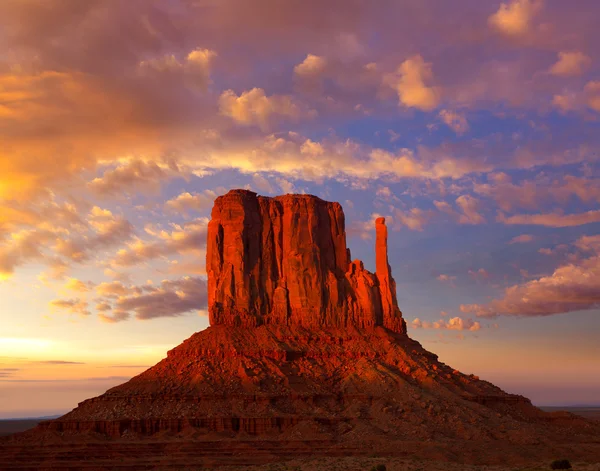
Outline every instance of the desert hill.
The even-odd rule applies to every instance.
[[[250,191],[234,190],[216,200],[208,230],[207,253],[210,327],[191,336],[152,368],[96,398],[86,400],[68,414],[0,442],[0,459],[20,465],[74,462],[83,467],[87,457],[109,468],[122,458],[126,469],[154,467],[178,469],[180,463],[201,465],[252,464],[308,456],[337,456],[379,454],[486,464],[525,463],[552,458],[565,453],[571,458],[600,461],[600,424],[566,413],[541,411],[523,396],[508,394],[492,384],[451,368],[408,336],[396,296],[396,288],[387,257],[387,231],[384,218],[376,220],[376,273],[369,273],[359,260],[352,261],[346,243],[344,215],[341,206],[309,195],[289,195],[273,198],[260,197]]]

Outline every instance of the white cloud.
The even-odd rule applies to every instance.
[[[493,317],[499,315],[522,316],[542,316],[584,310],[594,309],[600,307],[600,236],[582,236],[574,245],[588,256],[573,261],[556,269],[551,275],[546,276],[507,288],[502,298],[494,300],[487,304],[472,304],[459,306],[462,312],[475,314],[482,317]]]

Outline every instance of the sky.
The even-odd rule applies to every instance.
[[[304,192],[343,204],[351,253],[374,271],[374,218],[385,215],[389,229],[389,255],[401,308],[412,336],[446,363],[530,398],[538,405],[600,404],[600,50],[600,4],[595,0],[462,0],[456,3],[445,0],[327,0],[1,0],[0,15],[0,418],[59,414],[154,365],[185,338],[207,327],[205,255],[206,228],[214,198],[233,188],[247,188],[266,196]]]

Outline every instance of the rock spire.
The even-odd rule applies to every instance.
[[[244,190],[234,190],[216,199],[208,229],[207,260],[210,325],[235,325],[256,326],[266,324],[284,324],[311,327],[341,327],[351,325],[362,327],[384,326],[397,332],[406,333],[406,326],[397,304],[395,286],[387,256],[387,231],[384,218],[377,219],[376,259],[377,263],[376,275],[367,271],[360,260],[351,261],[350,252],[346,246],[345,219],[341,204],[326,201],[311,195],[288,195],[269,198]]]

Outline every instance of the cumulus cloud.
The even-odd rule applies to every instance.
[[[294,74],[298,77],[305,79],[312,79],[319,78],[324,72],[327,66],[327,59],[321,56],[314,55],[309,53],[306,58],[299,64],[294,67]]]
[[[110,323],[120,322],[129,319],[133,314],[137,320],[145,320],[162,317],[177,317],[195,310],[204,310],[207,306],[207,287],[205,278],[187,276],[177,280],[164,280],[157,286],[147,284],[139,286],[128,286],[116,296],[112,294],[108,297],[113,307],[112,311],[104,310],[98,314],[102,321]]]
[[[121,164],[116,167],[107,169],[102,176],[95,178],[89,183],[89,187],[95,192],[101,195],[114,195],[131,194],[139,192],[157,192],[165,181],[178,177],[183,178],[187,177],[175,160],[171,159],[164,162],[146,161],[139,159],[132,159]]]
[[[475,314],[482,317],[494,317],[498,315],[523,316],[544,316],[576,311],[594,309],[600,307],[600,236],[584,236],[576,241],[574,245],[584,253],[582,257],[565,265],[558,267],[552,274],[521,284],[514,285],[506,289],[504,295],[501,299],[496,299],[487,304],[472,304],[459,306],[462,312]]]
[[[558,60],[550,69],[551,74],[559,76],[577,76],[582,74],[591,64],[591,59],[585,54],[579,51],[561,52],[558,53]]]
[[[420,55],[416,55],[404,61],[399,67],[396,73],[387,75],[384,80],[387,84],[396,90],[400,104],[410,108],[416,108],[425,111],[430,111],[436,108],[440,100],[441,93],[439,88],[431,85],[433,78],[432,68],[430,63],[426,63]]]
[[[590,81],[584,86],[583,90],[567,90],[560,94],[554,95],[552,102],[553,105],[564,112],[579,111],[579,112],[592,110],[600,113],[600,81]]]
[[[126,267],[135,265],[159,258],[171,256],[178,254],[187,254],[195,252],[199,255],[203,253],[206,241],[208,218],[199,218],[182,225],[172,224],[172,231],[156,230],[148,226],[146,230],[149,234],[155,236],[153,240],[149,241],[138,239],[128,244],[127,247],[119,250],[114,258],[111,262],[112,266]]]
[[[424,227],[431,219],[434,214],[430,211],[416,207],[409,210],[403,210],[399,208],[394,209],[393,217],[393,223],[395,228],[407,227],[412,230],[423,231]]]
[[[480,322],[469,319],[464,319],[459,317],[455,317],[447,320],[442,319],[432,322],[426,321],[416,318],[411,322],[412,327],[416,329],[431,329],[446,330],[469,331],[475,332],[481,329],[481,325]]]
[[[439,116],[445,124],[453,130],[456,134],[461,135],[465,133],[469,130],[469,125],[467,120],[464,115],[454,111],[448,110],[443,110],[439,112]]]
[[[84,282],[76,278],[69,278],[66,284],[65,284],[64,288],[71,291],[84,292],[88,292],[93,288],[94,284],[91,282]]]
[[[542,0],[513,0],[509,3],[502,3],[498,11],[488,18],[489,25],[501,33],[511,36],[516,36],[521,35],[529,31],[532,19],[541,9],[543,5]]]
[[[50,307],[53,311],[60,310],[66,311],[70,313],[75,314],[82,316],[87,316],[92,315],[88,308],[88,304],[86,301],[79,298],[73,298],[71,299],[59,299],[53,300],[49,303]]]
[[[173,55],[168,55],[141,61],[139,65],[142,72],[147,73],[172,74],[182,74],[183,78],[191,85],[204,91],[211,81],[210,76],[212,63],[217,56],[216,52],[212,50],[203,48],[197,48],[187,54],[185,58],[181,61]]]
[[[211,208],[214,201],[218,194],[211,190],[205,190],[200,193],[193,193],[185,192],[180,194],[176,197],[167,201],[165,204],[165,208],[170,211],[178,213],[195,211],[196,212],[202,212]]]
[[[595,111],[600,113],[600,81],[589,81],[584,88],[586,104],[589,108]]]
[[[441,212],[447,214],[457,221],[460,224],[477,225],[485,222],[485,218],[480,212],[482,206],[479,200],[473,196],[466,194],[468,195],[462,195],[456,198],[455,203],[459,210],[454,209],[448,202],[434,200],[434,206]]]
[[[313,110],[309,110],[296,102],[291,96],[285,95],[277,95],[267,96],[263,88],[254,88],[248,91],[244,91],[241,95],[237,96],[233,90],[227,90],[222,93],[219,99],[219,107],[221,114],[229,117],[239,123],[246,125],[257,125],[264,129],[268,128],[273,117],[279,116],[286,117],[293,120],[296,120],[302,117],[314,117],[317,113]]]

